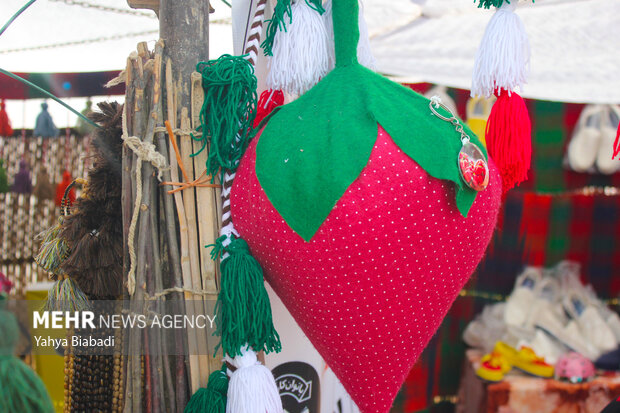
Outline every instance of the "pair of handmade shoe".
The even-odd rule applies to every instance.
[[[554,367],[546,362],[543,358],[539,356],[529,347],[522,347],[518,350],[499,340],[496,344],[493,351],[482,358],[480,366],[475,373],[484,380],[492,382],[501,381],[504,377],[513,367],[534,376],[546,378],[554,377]]]
[[[616,348],[620,337],[620,321],[617,314],[606,308],[597,298],[593,291],[582,285],[579,279],[578,268],[571,268],[568,262],[555,268],[562,273],[557,277],[542,274],[542,269],[530,267],[518,278],[514,289],[507,301],[504,319],[507,325],[527,329],[541,328],[566,346],[593,360],[603,354]]]
[[[620,170],[620,160],[612,158],[613,146],[620,117],[620,107],[616,105],[588,105],[583,110],[568,148],[568,163],[575,172],[593,172],[597,171],[604,174],[612,174]]]

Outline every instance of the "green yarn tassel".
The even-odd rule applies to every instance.
[[[4,160],[0,159],[0,193],[5,193],[9,192],[10,188],[8,181],[7,171],[6,170],[4,166]]]
[[[61,229],[63,217],[59,217],[58,223],[54,226],[44,231],[37,236],[37,239],[42,239],[41,247],[37,255],[34,259],[37,264],[43,269],[56,275],[60,275],[60,267],[62,263],[69,255],[69,247],[65,240],[59,236]]]
[[[91,308],[89,299],[88,298],[71,278],[65,278],[65,279],[57,281],[48,293],[48,297],[44,307],[44,311],[69,311],[71,312],[87,310]]]
[[[261,45],[264,50],[265,56],[273,56],[273,52],[272,50],[275,37],[278,30],[287,31],[286,27],[285,16],[288,15],[288,24],[292,23],[293,16],[292,15],[291,5],[292,1],[290,0],[278,0],[277,4],[276,4],[272,18],[266,21],[268,24],[265,33],[265,39]],[[308,5],[322,15],[325,11],[322,5],[322,0],[305,0]]]
[[[497,8],[501,7],[504,2],[509,3],[511,2],[508,0],[477,0],[478,4],[478,8],[482,8],[489,9],[492,7],[496,7]],[[514,0],[517,1],[519,0]]]
[[[221,282],[221,288],[215,307],[217,326],[215,334],[222,338],[215,351],[221,346],[224,353],[233,357],[241,354],[241,348],[248,345],[255,351],[278,352],[282,349],[279,336],[273,325],[271,308],[269,298],[264,285],[262,269],[259,264],[251,255],[247,244],[242,238],[233,238],[228,246],[222,248],[222,244],[228,236],[225,235],[217,239],[215,246],[217,253],[212,255],[215,259],[224,251],[231,254],[227,257],[223,258],[220,264]]]
[[[482,8],[489,9],[492,7],[499,8],[505,3],[510,4],[510,0],[473,0],[478,3],[478,8]],[[533,4],[536,0],[532,0]],[[517,0],[513,0],[517,2],[519,1]]]
[[[51,413],[55,411],[47,391],[43,383],[33,370],[13,355],[19,332],[17,322],[13,314],[5,309],[7,297],[4,293],[0,295],[0,341],[0,412],[39,413]]]
[[[202,142],[201,150],[191,156],[199,154],[209,145],[209,153],[206,165],[208,174],[212,175],[212,183],[218,173],[222,173],[226,170],[235,171],[250,140],[253,136],[253,125],[258,97],[257,92],[257,80],[254,74],[254,67],[241,56],[224,55],[217,59],[198,63],[197,71],[201,73],[205,98],[200,114],[202,136],[191,138]]]
[[[225,413],[226,409],[228,386],[229,380],[226,371],[226,365],[224,364],[221,369],[212,373],[209,377],[207,388],[200,388],[191,398],[183,413]]]

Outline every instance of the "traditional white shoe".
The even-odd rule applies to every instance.
[[[465,343],[472,347],[481,349],[486,353],[492,351],[495,343],[502,339],[506,331],[506,327],[503,318],[506,304],[502,302],[499,303],[486,305],[481,313],[474,320],[469,323],[463,333],[463,339]]]
[[[601,143],[601,134],[600,127],[603,109],[602,105],[588,105],[583,110],[568,147],[568,159],[571,169],[577,172],[585,172],[592,168],[595,164]]]
[[[507,325],[516,326],[524,326],[530,315],[534,301],[536,300],[538,285],[542,277],[542,269],[538,267],[527,267],[522,274],[518,276],[513,290],[507,300],[504,315],[504,320]]]
[[[523,324],[523,327],[533,330],[535,327],[536,319],[541,312],[551,312],[558,313],[559,309],[561,309],[560,300],[560,286],[557,280],[553,277],[545,274],[537,284],[537,288],[534,292],[535,297],[531,304],[529,315]]]
[[[620,170],[620,159],[612,159],[613,152],[613,148],[620,119],[620,108],[616,105],[607,105],[601,124],[601,137],[600,146],[597,154],[596,163],[599,172],[609,175],[614,173]]]
[[[538,355],[542,357],[550,364],[555,364],[561,355],[569,351],[563,344],[562,344],[541,329],[537,329],[534,338],[529,341],[523,341],[519,343],[517,347],[526,346],[524,347],[529,347]]]
[[[601,352],[592,344],[588,342],[583,338],[582,333],[574,320],[571,320],[567,323],[561,318],[552,312],[542,312],[537,319],[536,326],[542,329],[564,345],[593,361],[600,356]]]
[[[564,309],[575,321],[582,333],[583,337],[596,347],[602,354],[617,348],[618,342],[613,332],[609,327],[598,311],[595,306],[589,304],[585,298],[577,292],[573,292],[564,297],[563,302]]]

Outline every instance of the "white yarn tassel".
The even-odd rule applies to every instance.
[[[247,348],[242,351],[242,356],[236,356],[231,363],[238,369],[233,372],[228,386],[226,413],[282,413],[283,409],[280,396],[273,375],[270,370],[258,361],[256,354],[253,350]]]
[[[359,39],[357,51],[358,62],[369,69],[375,71],[376,69],[376,60],[371,51],[370,42],[367,24],[364,15],[362,2],[360,2],[358,21],[359,27]],[[335,47],[332,14],[332,7],[331,0],[329,0],[324,4],[325,12],[323,16],[329,39],[328,43],[329,49],[329,72],[335,67]]]
[[[523,23],[519,16],[514,12],[517,6],[517,0],[510,3],[505,2],[496,11],[488,23],[476,56],[473,74],[471,93],[471,97],[480,96],[489,97],[494,94],[495,89],[504,89],[510,92],[521,87],[527,82],[530,60],[530,44]]]
[[[322,78],[328,73],[328,37],[321,15],[307,4],[305,0],[297,0],[292,6],[292,22],[286,26],[286,31],[280,29],[275,36],[272,50],[274,54],[270,60],[270,71],[267,78],[268,87],[275,90],[281,90],[291,95],[300,96],[315,85]]]

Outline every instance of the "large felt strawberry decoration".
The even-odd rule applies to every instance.
[[[431,115],[429,100],[358,65],[355,53],[358,37],[357,0],[333,0],[337,68],[303,96],[274,113],[258,136],[252,141],[238,169],[232,192],[232,214],[237,229],[264,270],[265,277],[364,413],[387,413],[404,379],[484,253],[494,228],[502,196],[498,170],[489,158],[490,183],[480,194],[467,186],[459,172],[460,135],[451,124]],[[468,128],[463,126],[476,145],[483,147]]]

